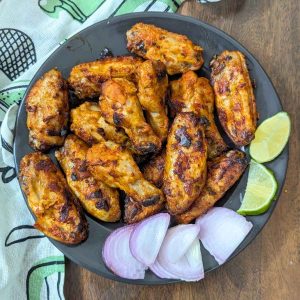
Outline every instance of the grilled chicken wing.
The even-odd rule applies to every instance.
[[[128,195],[125,199],[125,203],[124,220],[125,223],[130,224],[138,222],[148,217],[157,213],[163,209],[164,207],[164,203],[162,202],[157,203],[146,207],[141,205],[137,202],[133,200]]]
[[[74,91],[77,97],[81,99],[86,98],[98,97],[101,92],[101,86],[103,82],[109,79],[114,78],[125,78],[134,81],[135,79],[135,73],[141,62],[141,59],[129,56],[124,56],[122,57],[110,57],[95,61],[80,64],[73,67],[69,76],[68,81],[70,86]]]
[[[66,139],[62,148],[55,152],[55,155],[61,166],[66,176],[69,187],[78,198],[85,210],[97,219],[107,222],[115,222],[119,220],[121,214],[119,202],[119,195],[117,190],[110,187],[98,180],[96,180],[88,170],[86,162],[86,155],[89,147],[84,142],[74,135],[69,135]]]
[[[78,107],[71,110],[71,123],[70,127],[71,131],[75,133],[79,137],[83,140],[90,145],[97,143],[104,140],[111,140],[119,144],[125,144],[128,139],[127,135],[125,134],[124,130],[106,122],[104,118],[102,117],[98,103],[89,102],[85,102]]]
[[[167,138],[169,121],[165,104],[165,100],[166,94],[168,87],[168,78],[165,66],[162,62],[156,61],[147,60],[141,64],[137,71],[138,93],[139,102],[146,111],[146,116],[147,120],[153,129],[156,135],[161,138],[162,141]]]
[[[164,199],[162,192],[152,184],[146,180],[145,180],[143,176],[128,150],[121,146],[110,141],[105,141],[92,146],[88,151],[87,158],[88,168],[95,178],[102,181],[108,185],[123,190],[128,196],[133,198],[134,201],[138,202],[144,206],[149,206],[163,201]]]
[[[99,103],[102,115],[108,123],[113,124],[124,129],[130,140],[134,152],[141,155],[156,152],[161,148],[161,140],[156,136],[151,127],[144,119],[143,112],[137,97],[135,85],[131,82],[125,79],[113,79],[105,82],[102,87],[102,94],[100,98]]]
[[[205,128],[205,134],[208,144],[208,157],[211,158],[218,156],[227,149],[227,146],[223,140],[216,126],[214,119],[214,94],[207,78],[202,77],[198,77],[197,74],[192,71],[188,71],[187,73],[183,74],[181,78],[171,82],[171,95],[170,100],[172,108],[177,112],[194,112],[197,116],[205,118],[206,125]]]
[[[211,62],[212,74],[211,74],[213,86],[216,96],[216,105],[219,119],[226,133],[237,146],[243,146],[249,144],[254,137],[254,135],[256,128],[257,116],[255,99],[244,55],[238,51],[224,51]]]
[[[199,46],[196,45],[184,35],[176,34],[150,24],[138,23],[126,32],[127,38],[127,46],[128,50],[144,58],[163,62],[166,66],[168,74],[171,75],[179,73],[183,73],[189,70],[199,70],[203,63],[203,59],[202,55],[203,49]]]
[[[78,244],[87,238],[88,230],[88,225],[78,201],[76,197],[72,194],[62,173],[54,164],[49,157],[39,152],[35,152],[26,155],[22,158],[20,166],[20,173],[19,177],[22,189],[28,199],[28,204],[36,218],[35,227],[49,237],[66,244]]]
[[[26,98],[27,124],[29,131],[29,140],[30,146],[36,150],[45,151],[54,146],[58,146],[62,145],[65,137],[67,127],[69,111],[68,95],[67,86],[60,72],[56,69],[52,69],[46,73],[34,84]]]
[[[156,186],[156,187],[161,188],[163,184],[163,176],[165,164],[165,160],[166,154],[164,150],[163,152],[152,159],[146,164],[143,166],[143,170],[142,171],[145,179],[149,181]]]
[[[200,195],[196,200],[188,211],[175,217],[179,223],[188,223],[203,214],[215,204],[225,193],[240,177],[242,175],[248,164],[248,160],[246,157],[245,153],[238,150],[231,150],[221,156],[216,158],[208,163],[208,168],[207,181]]]
[[[164,208],[164,203],[162,202],[154,204],[146,207],[141,205],[135,201],[131,198],[127,196],[125,199],[124,221],[129,224],[138,222],[160,211]],[[163,176],[165,161],[165,151],[158,155],[143,167],[143,174],[144,178],[153,184],[158,188],[161,188],[163,183]]]
[[[166,149],[166,160],[164,172],[163,189],[166,196],[168,210],[172,214],[178,214],[186,211],[200,194],[202,188],[206,180],[207,143],[205,137],[203,124],[201,125],[200,120],[194,114],[189,112],[190,113],[179,113],[174,120],[168,137]]]

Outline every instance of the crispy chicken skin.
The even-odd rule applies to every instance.
[[[146,207],[141,205],[137,202],[132,200],[133,199],[127,196],[125,199],[124,220],[125,223],[130,224],[138,222],[148,217],[157,213],[163,209],[164,207],[164,203],[162,202],[157,203]]]
[[[62,145],[66,134],[69,112],[69,107],[67,85],[60,72],[56,69],[52,69],[46,73],[34,84],[26,98],[27,124],[29,131],[29,144],[33,149],[41,151],[46,151],[53,147]]]
[[[214,119],[214,94],[212,88],[209,83],[209,80],[203,77],[198,77],[196,73],[192,71],[188,71],[187,73],[183,74],[181,78],[171,82],[171,93],[170,102],[173,109],[177,112],[193,112],[204,120],[205,124],[205,134],[208,144],[208,156],[210,159],[219,155],[225,151],[227,147],[216,126]]]
[[[71,121],[70,130],[74,133],[84,141],[90,145],[97,143],[104,140],[111,140],[119,144],[125,144],[128,138],[123,129],[119,128],[112,124],[107,123],[103,117],[102,117],[98,103],[90,102],[85,102],[78,107],[71,110]]]
[[[248,160],[246,157],[245,153],[238,150],[231,150],[226,153],[214,159],[208,163],[208,169],[207,180],[205,186],[202,191],[200,195],[196,200],[188,211],[184,213],[176,216],[177,223],[188,223],[205,213],[221,198],[222,198],[225,193],[240,177],[242,175],[248,164]]]
[[[151,127],[145,120],[141,106],[138,100],[136,92],[137,92],[135,85],[131,82],[125,79],[113,79],[105,82],[102,87],[102,94],[99,100],[99,104],[102,115],[108,123],[113,124],[124,129],[130,140],[133,151],[137,154],[143,155],[146,154],[159,151],[161,144],[160,139],[156,136]]]
[[[166,71],[165,65],[159,61],[155,61],[147,60],[141,64],[137,71],[138,93],[139,101],[143,108],[146,112],[146,117],[148,122],[151,126],[158,137],[163,141],[167,138],[169,120],[167,115],[167,111],[165,103],[165,100],[168,87],[168,77]]]
[[[77,244],[85,240],[88,234],[88,225],[77,198],[71,192],[63,175],[59,169],[55,165],[48,156],[39,152],[36,152],[25,155],[21,160],[19,177],[22,189],[28,199],[28,204],[36,218],[36,222],[34,226],[49,237],[66,244]]]
[[[142,174],[129,151],[125,148],[111,141],[105,141],[92,146],[88,151],[87,156],[87,160],[88,168],[95,178],[103,182],[112,187],[122,189],[130,198],[144,206],[149,206],[163,201],[164,199],[162,192],[152,184],[146,180],[144,178]]]
[[[165,164],[165,159],[166,155],[165,150],[163,152],[152,159],[146,164],[143,166],[142,171],[145,179],[149,181],[156,186],[156,187],[161,188],[163,184],[163,176]]]
[[[86,157],[88,146],[84,142],[74,135],[68,135],[64,143],[63,147],[56,151],[55,155],[61,166],[65,174],[69,186],[73,192],[78,198],[85,210],[97,219],[107,222],[115,222],[119,220],[121,215],[119,200],[119,195],[117,190],[108,186],[102,182],[94,178],[87,168]]]
[[[249,144],[254,137],[255,129],[256,131],[257,116],[255,99],[251,82],[244,55],[238,51],[228,51],[226,50],[212,60],[211,64],[212,72],[211,74],[212,82],[216,97],[216,105],[219,119],[226,133],[237,146],[243,146]]]
[[[166,159],[163,182],[163,188],[166,198],[168,211],[172,214],[178,214],[187,210],[199,195],[206,181],[207,155],[207,143],[204,132],[204,128],[199,119],[196,115],[190,112],[185,113],[178,113],[171,127],[167,142],[166,151]]]
[[[144,58],[163,62],[166,66],[168,74],[170,75],[187,72],[189,70],[199,70],[203,63],[203,59],[202,55],[203,49],[199,46],[196,45],[184,35],[176,34],[150,24],[138,23],[126,32],[127,38],[127,46],[128,50]]]
[[[101,92],[101,86],[103,82],[109,79],[114,78],[125,78],[134,81],[135,79],[135,73],[141,62],[141,59],[130,56],[123,56],[119,57],[108,57],[101,60],[91,61],[93,62],[82,63],[73,67],[69,76],[68,81],[69,85],[74,91],[76,96],[81,99],[85,98],[89,98],[98,97]]]

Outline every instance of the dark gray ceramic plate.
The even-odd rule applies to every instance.
[[[29,85],[29,89],[40,76],[51,68],[56,67],[61,71],[66,79],[72,67],[79,63],[98,59],[101,49],[107,47],[112,50],[114,55],[122,55],[127,54],[125,32],[134,24],[138,22],[151,23],[171,31],[186,35],[195,43],[201,45],[204,49],[205,64],[199,74],[209,77],[209,62],[213,56],[226,49],[238,49],[246,55],[251,77],[257,82],[255,92],[258,110],[260,115],[260,122],[282,110],[280,101],[270,80],[255,58],[242,46],[236,41],[223,32],[209,25],[195,19],[174,14],[162,13],[138,13],[120,16],[97,23],[76,34],[57,49],[40,68]],[[148,271],[144,280],[135,281],[123,279],[115,275],[106,268],[101,257],[102,246],[106,237],[115,228],[122,226],[122,223],[114,224],[107,224],[97,221],[87,216],[90,226],[89,238],[83,243],[77,246],[70,247],[51,240],[51,242],[69,258],[78,264],[102,276],[115,280],[138,284],[165,284],[177,281],[161,279]],[[26,125],[26,118],[24,98],[19,109],[16,127],[16,136],[14,146],[15,164],[19,168],[20,159],[32,150],[28,145],[28,131]],[[259,216],[246,217],[254,226],[250,233],[234,253],[233,257],[246,247],[257,235],[266,223],[271,215],[277,201],[274,201],[271,207],[266,213]],[[236,210],[240,207],[240,196],[244,194],[247,178],[247,171],[241,179],[225,196],[218,204]],[[285,177],[288,159],[288,152],[287,147],[278,158],[266,165],[274,171],[279,187],[277,194],[277,200],[281,191]],[[202,253],[206,273],[219,267],[213,258],[202,246]]]

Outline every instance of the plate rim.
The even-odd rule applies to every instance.
[[[16,132],[18,125],[20,115],[21,107],[26,98],[30,88],[36,80],[35,75],[46,65],[48,61],[55,53],[60,51],[65,45],[69,41],[83,34],[93,28],[105,23],[107,25],[129,19],[133,16],[142,19],[146,17],[173,19],[177,20],[180,19],[185,22],[199,26],[213,32],[222,38],[227,40],[239,48],[241,48],[246,57],[254,61],[266,77],[268,80],[278,100],[281,110],[283,110],[282,102],[274,85],[270,77],[261,64],[249,50],[243,46],[240,42],[224,31],[208,23],[190,16],[187,16],[175,13],[161,12],[134,12],[111,17],[94,23],[68,37],[66,41],[58,45],[54,49],[40,66],[38,67],[29,83],[22,99],[19,105],[14,130],[13,155],[17,176],[17,180],[25,202],[29,211],[35,219],[35,217],[28,205],[27,198],[20,186],[18,165],[15,153],[16,153]],[[133,280],[120,277],[111,272],[109,273],[102,272],[101,270],[92,270],[90,266],[77,260],[64,253],[62,250],[58,249],[66,257],[80,266],[85,268],[90,271],[107,279],[120,282],[136,285],[146,285],[150,286],[171,284],[185,282],[180,280],[163,279],[158,277],[158,281],[145,283],[145,279],[137,280]],[[260,234],[263,229],[269,221],[277,205],[282,193],[283,188],[286,182],[286,177],[289,164],[289,141],[282,152],[286,151],[286,161],[282,184],[281,188],[278,189],[274,205],[268,210],[269,214],[267,217],[265,222],[258,231],[256,235],[245,245],[236,251],[221,265],[217,265],[213,268],[205,272],[205,274],[220,268],[229,262],[247,248]],[[57,242],[46,236],[47,239],[57,248],[55,244]]]

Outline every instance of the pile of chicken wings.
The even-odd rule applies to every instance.
[[[244,171],[248,163],[245,153],[226,144],[215,123],[214,108],[224,131],[236,147],[246,146],[254,138],[257,116],[254,94],[244,55],[238,51],[223,51],[211,60],[211,79],[199,77],[196,72],[203,64],[203,49],[185,36],[167,31],[150,24],[138,23],[127,31],[127,49],[136,56],[106,57],[95,61],[82,63],[73,67],[66,81],[58,69],[53,69],[44,74],[32,87],[26,98],[27,124],[29,131],[29,144],[36,151],[22,157],[19,178],[30,207],[37,219],[35,226],[50,237],[64,243],[75,244],[84,241],[88,234],[88,226],[83,210],[95,218],[105,222],[117,222],[123,216],[125,223],[135,223],[166,208],[178,223],[189,223],[212,207],[239,178]],[[78,105],[70,110],[69,90],[76,95]],[[45,152],[54,148],[59,169]]]

